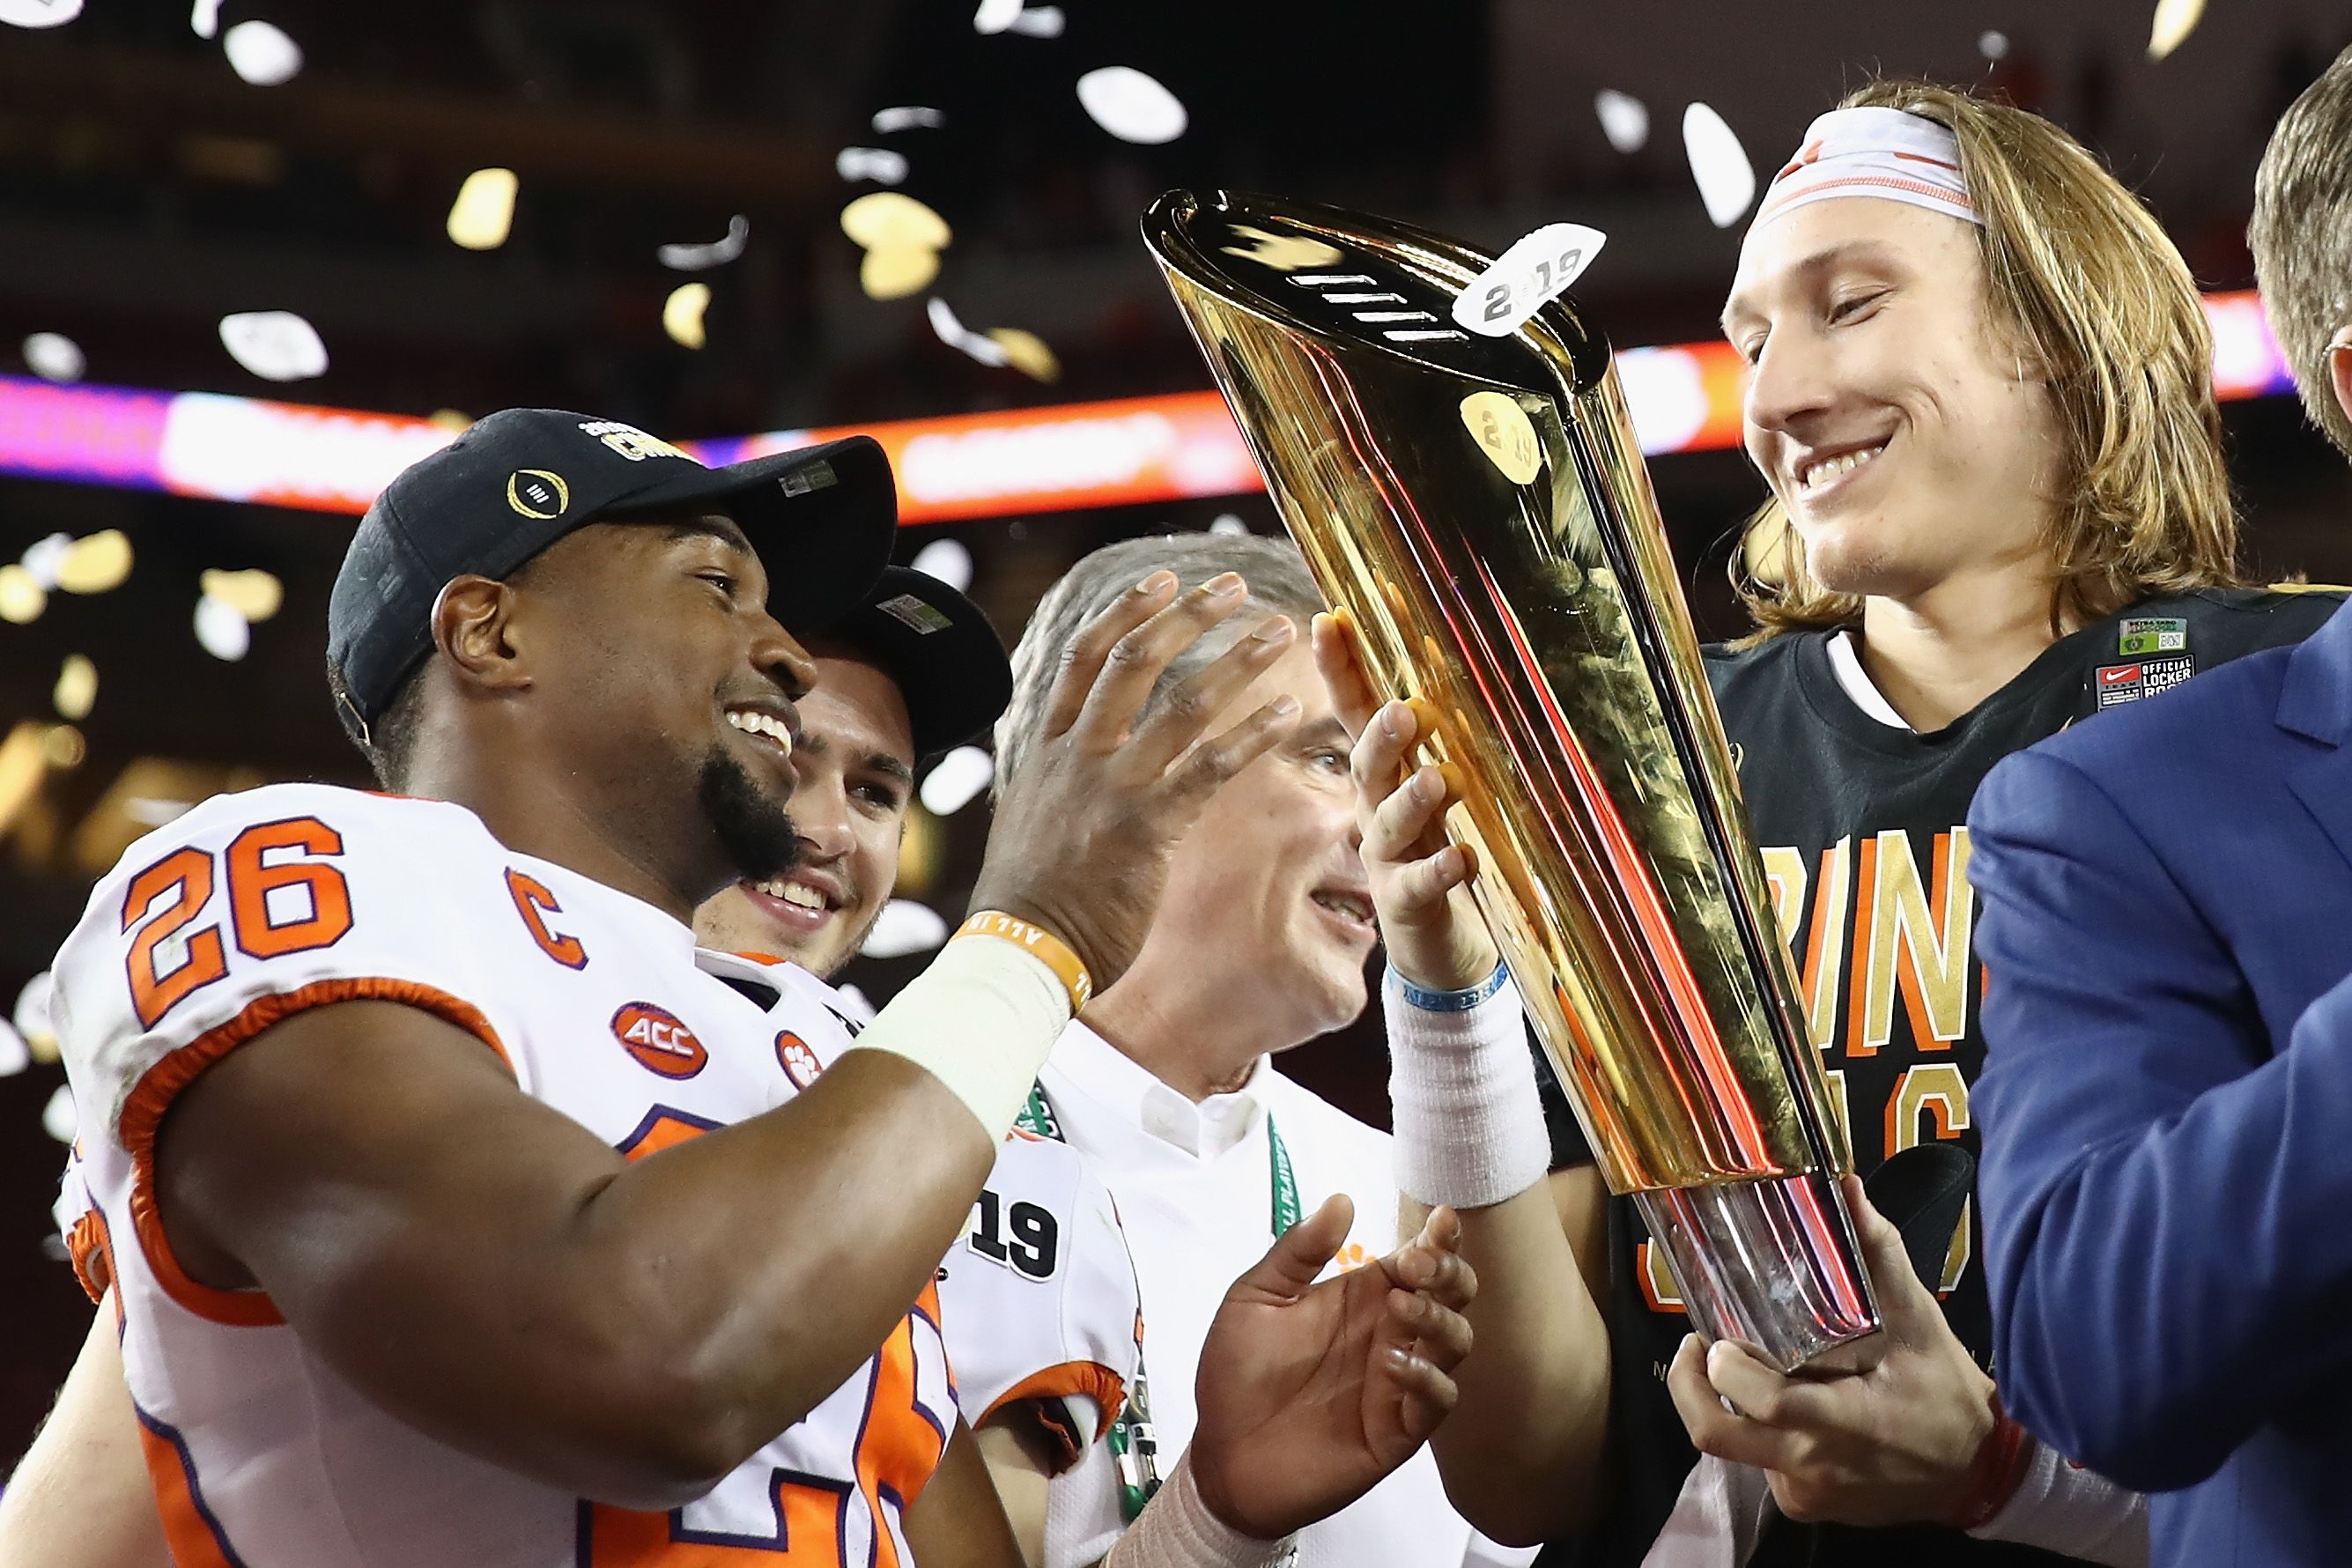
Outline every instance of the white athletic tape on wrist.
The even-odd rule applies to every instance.
[[[1391,969],[1384,982],[1383,1002],[1391,1060],[1391,1088],[1396,1177],[1401,1191],[1424,1205],[1477,1208],[1503,1202],[1542,1181],[1549,1168],[1550,1148],[1519,998],[1507,980],[1490,997],[1465,1010],[1431,1011],[1410,1005],[1402,980]]]
[[[974,1114],[992,1141],[1004,1138],[1032,1091],[1037,1072],[1072,1016],[1070,994],[1055,970],[1015,942],[987,935],[964,935],[950,941],[929,968],[907,985],[858,1037],[853,1048],[882,1050],[916,1063],[941,1080]]]
[[[1293,1558],[1292,1540],[1269,1542],[1246,1535],[1215,1517],[1201,1497],[1187,1457],[1181,1460],[1104,1562],[1103,1568],[1273,1568]]]
[[[2077,1468],[2036,1439],[2035,1452],[2014,1494],[1996,1515],[1968,1533],[1982,1539],[2030,1545],[2111,1568],[2142,1568],[2149,1560],[2146,1500],[2090,1471]]]

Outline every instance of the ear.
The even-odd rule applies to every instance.
[[[476,574],[453,578],[438,595],[432,612],[431,631],[437,650],[449,659],[460,682],[490,690],[520,690],[531,685],[515,634],[520,595],[510,584]]]
[[[2347,418],[2352,418],[2352,325],[2338,331],[2329,345],[2327,358],[2333,392],[2339,407],[2344,410]]]

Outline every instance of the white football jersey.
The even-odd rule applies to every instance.
[[[180,1563],[300,1568],[457,1563],[547,1568],[730,1563],[907,1564],[901,1514],[930,1477],[957,1417],[934,1290],[928,1290],[870,1363],[700,1500],[666,1513],[635,1512],[586,1501],[450,1448],[381,1411],[306,1350],[264,1293],[208,1289],[173,1261],[152,1201],[153,1138],[172,1098],[208,1065],[295,1011],[352,998],[391,1000],[434,1013],[478,1037],[530,1093],[635,1159],[792,1099],[802,1058],[828,1058],[847,1043],[838,1019],[795,991],[766,1012],[698,963],[690,931],[658,910],[562,868],[507,850],[464,808],[315,785],[279,785],[210,800],[134,845],[99,887],[56,963],[56,1026],[82,1118],[79,1176],[93,1205],[85,1272],[116,1285],[125,1366],[168,1536]]]
[[[960,1412],[975,1430],[1012,1406],[1025,1406],[1058,1447],[1045,1544],[1047,1568],[1095,1563],[1121,1531],[1118,1473],[1105,1440],[1138,1376],[1144,1331],[1136,1273],[1115,1205],[1088,1159],[1066,1144],[1016,1129],[1006,1140],[962,1237],[943,1262],[937,1279]],[[856,1008],[817,977],[793,964],[764,965],[748,958],[705,954],[705,966],[765,1000],[748,982],[764,979],[782,994],[795,993],[834,1015],[851,1037],[862,1026]],[[784,1065],[805,1083],[831,1062],[812,1047],[785,1045]]]

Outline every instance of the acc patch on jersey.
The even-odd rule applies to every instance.
[[[689,1079],[702,1070],[708,1060],[708,1050],[677,1016],[654,1004],[639,1001],[625,1005],[614,1016],[611,1026],[622,1046],[641,1066],[668,1079]]]
[[[2118,656],[2127,658],[2186,652],[2188,647],[2189,623],[2185,617],[2128,617],[2121,621],[2118,640]]]
[[[2096,707],[2101,710],[2159,693],[2189,679],[2194,673],[2194,659],[2185,654],[2096,668],[2094,678]]]
[[[780,1065],[797,1088],[806,1089],[814,1082],[821,1070],[821,1065],[814,1051],[795,1033],[784,1030],[776,1037],[775,1047]]]

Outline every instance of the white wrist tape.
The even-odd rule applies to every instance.
[[[1287,1560],[1293,1550],[1290,1539],[1270,1542],[1245,1535],[1217,1518],[1202,1500],[1187,1458],[1180,1462],[1104,1561],[1101,1568],[1270,1568]]]
[[[938,1078],[970,1109],[992,1141],[1003,1139],[1032,1091],[1037,1072],[1072,1016],[1068,992],[1055,970],[1013,942],[973,934],[951,939],[929,968],[905,987],[860,1035],[854,1048],[882,1050],[914,1062]]]
[[[1507,980],[1491,996],[1463,1010],[1433,1011],[1411,1004],[1404,984],[1391,968],[1384,981],[1383,1004],[1391,1062],[1391,1094],[1396,1176],[1401,1191],[1423,1204],[1469,1208],[1502,1203],[1542,1181],[1550,1166],[1550,1147],[1519,999]]]
[[[2145,1498],[2090,1471],[2077,1468],[2038,1439],[2033,1439],[2034,1456],[2011,1500],[1993,1517],[1969,1533],[1979,1538],[2030,1545],[2111,1568],[2146,1568],[2150,1553]]]

